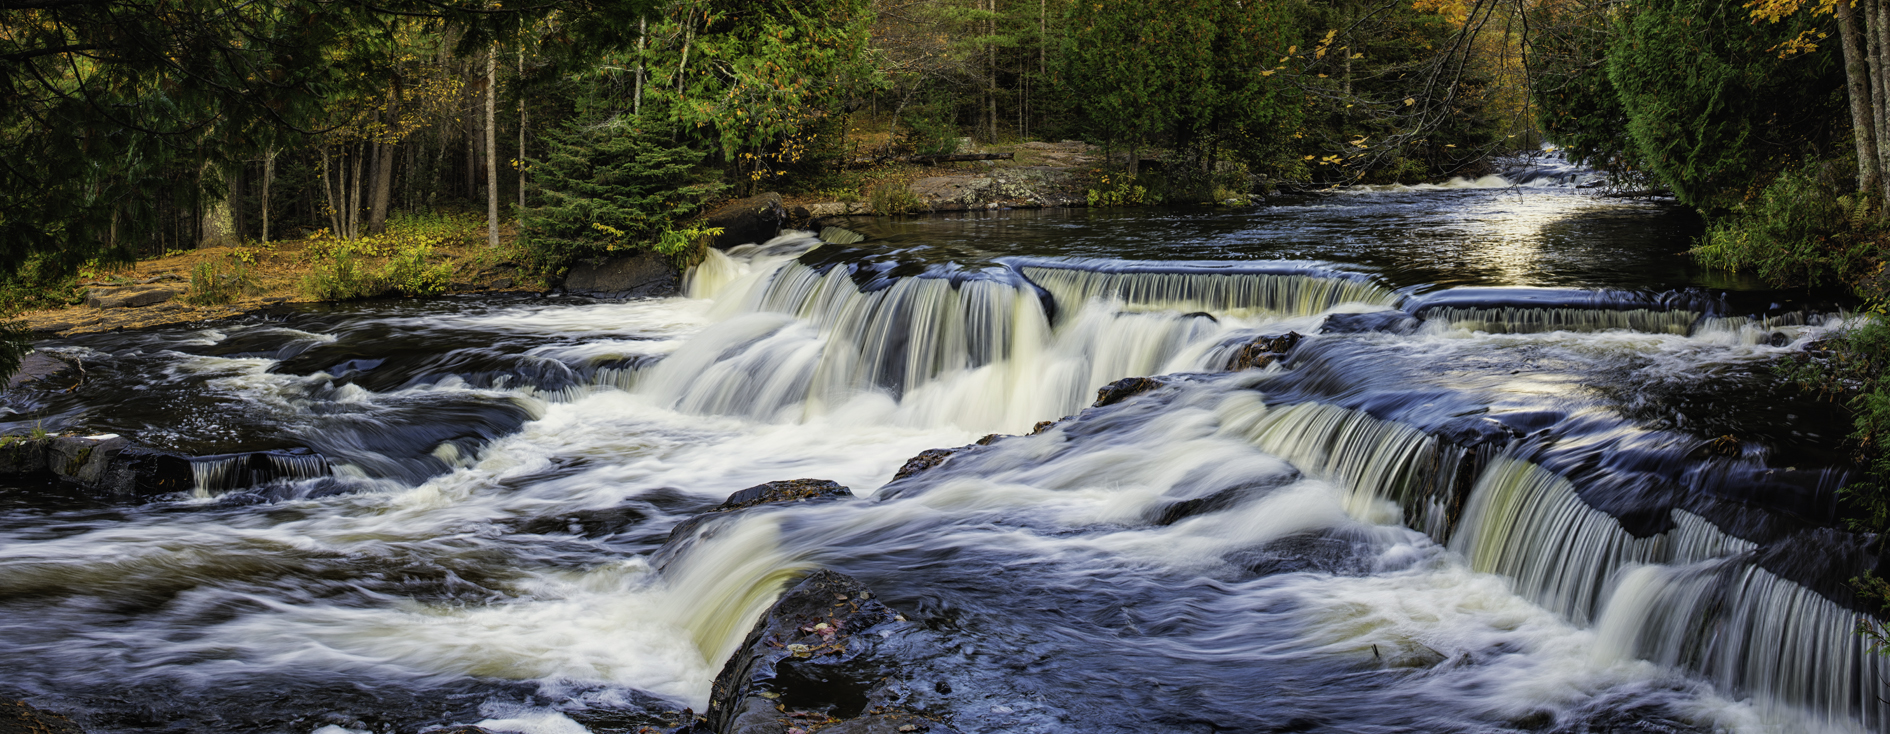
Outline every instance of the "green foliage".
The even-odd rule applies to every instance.
[[[21,361],[31,350],[31,332],[20,322],[0,322],[0,383],[5,382],[19,367]]]
[[[452,265],[443,263],[435,264],[430,262],[433,252],[430,246],[422,244],[405,247],[391,256],[378,275],[385,289],[408,297],[430,296],[444,293],[453,273]]]
[[[318,301],[344,301],[378,296],[385,292],[380,283],[368,273],[361,261],[361,253],[350,249],[337,249],[313,260],[310,272],[304,276],[302,288],[306,296]]]
[[[1619,97],[1636,166],[1653,172],[1683,203],[1709,210],[1725,209],[1745,200],[1749,187],[1768,181],[1796,157],[1829,144],[1834,121],[1849,119],[1842,97],[1843,71],[1832,50],[1783,60],[1775,48],[1810,27],[1811,20],[1800,17],[1778,24],[1753,23],[1740,4],[1693,0],[1657,0],[1637,5],[1625,27],[1609,46],[1607,60],[1609,81]]]
[[[232,256],[226,259],[206,260],[193,267],[190,285],[183,299],[188,303],[201,306],[226,304],[253,289],[255,284],[244,259]]]
[[[520,219],[521,242],[531,260],[544,270],[556,270],[580,259],[630,252],[657,241],[661,235],[701,208],[703,202],[725,188],[701,163],[702,152],[670,142],[670,130],[625,116],[583,116],[561,129],[547,133],[548,156],[532,164],[542,190],[542,205],[522,211]]]
[[[897,215],[910,213],[922,210],[925,204],[903,183],[887,183],[873,188],[869,195],[869,201],[874,210],[883,215]]]
[[[895,149],[918,155],[949,155],[959,152],[959,137],[957,129],[933,108],[926,107],[907,111],[900,119],[901,131]]]
[[[1885,227],[1869,205],[1869,197],[1845,192],[1848,183],[1833,172],[1850,169],[1848,161],[1834,161],[1827,164],[1790,169],[1777,176],[1752,202],[1735,202],[1727,213],[1714,219],[1691,253],[1703,264],[1721,269],[1753,272],[1779,285],[1859,285],[1865,276],[1875,271],[1882,254],[1878,243]]]
[[[1137,183],[1137,178],[1123,173],[1103,174],[1099,180],[1101,187],[1087,190],[1087,198],[1089,207],[1107,207],[1140,206],[1155,203],[1156,199],[1152,197],[1146,187]]]
[[[721,235],[725,228],[694,225],[679,230],[675,229],[664,231],[654,246],[655,251],[667,257],[680,269],[685,269],[700,262],[709,239]]]

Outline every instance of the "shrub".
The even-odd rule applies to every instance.
[[[445,291],[454,270],[450,264],[429,264],[433,249],[428,245],[420,244],[406,247],[390,258],[379,277],[385,288],[409,297],[437,295]]]
[[[1845,194],[1839,175],[1815,175],[1825,165],[1792,169],[1780,174],[1752,200],[1733,205],[1731,212],[1713,222],[1691,252],[1705,266],[1729,270],[1751,272],[1780,285],[1858,285],[1875,271],[1883,226],[1873,214],[1869,197]]]
[[[922,209],[924,204],[910,189],[905,183],[887,183],[875,187],[870,191],[869,200],[874,210],[884,215],[905,214]]]
[[[1100,180],[1101,188],[1091,189],[1087,192],[1088,206],[1095,207],[1141,206],[1152,203],[1152,199],[1147,188],[1137,184],[1136,177],[1121,173],[1103,174]]]
[[[233,259],[204,260],[193,267],[190,285],[183,299],[188,303],[201,306],[225,304],[254,289],[254,282],[243,259]]]

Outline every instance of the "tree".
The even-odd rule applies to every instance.
[[[607,110],[594,110],[545,135],[546,157],[530,161],[540,187],[542,205],[522,211],[520,222],[521,235],[528,249],[541,259],[540,265],[555,270],[578,260],[634,251],[654,242],[724,188],[702,164],[704,153],[687,145],[670,142],[674,130],[669,124]]]

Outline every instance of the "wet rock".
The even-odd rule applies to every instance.
[[[1230,371],[1237,371],[1262,368],[1282,361],[1303,337],[1294,331],[1283,335],[1264,336],[1254,340],[1240,348],[1230,359],[1226,368]]]
[[[16,372],[7,379],[7,387],[11,388],[48,377],[70,367],[68,363],[47,353],[35,351],[26,355],[21,361]]]
[[[1367,313],[1345,313],[1329,315],[1321,325],[1319,334],[1386,333],[1401,335],[1407,335],[1414,332],[1421,324],[1420,320],[1402,311],[1380,311]]]
[[[960,449],[950,448],[937,448],[926,450],[906,461],[893,477],[894,482],[923,472],[941,465],[958,453]]]
[[[771,192],[731,202],[719,207],[704,218],[701,226],[721,228],[723,232],[712,239],[710,244],[720,250],[739,245],[763,243],[777,236],[789,217],[779,194]]]
[[[87,290],[86,305],[98,309],[142,307],[164,302],[183,292],[177,288],[155,285],[141,285],[121,287],[94,287]]]
[[[684,730],[700,734],[780,734],[791,727],[828,732],[871,734],[926,731],[941,734],[954,731],[933,716],[901,707],[896,682],[902,678],[903,663],[884,646],[885,634],[906,623],[854,578],[823,569],[808,576],[779,599],[757,623],[715,680],[706,719]]]
[[[770,482],[735,492],[723,502],[676,525],[665,543],[652,557],[652,564],[660,568],[675,557],[687,540],[698,534],[703,523],[723,513],[769,504],[828,501],[854,497],[849,488],[829,480],[797,479]]]
[[[115,502],[146,501],[195,489],[200,468],[212,490],[221,491],[246,488],[283,478],[303,478],[327,473],[326,459],[305,449],[193,457],[143,446],[114,435],[95,436],[51,436],[40,438],[8,437],[0,446],[0,474],[80,485],[90,497]]]
[[[573,293],[629,298],[673,295],[680,292],[680,277],[675,267],[659,254],[649,249],[632,256],[618,258],[595,264],[580,264],[572,267],[564,280],[563,287]]]
[[[84,734],[84,730],[65,716],[38,709],[23,701],[0,702],[0,734]]]
[[[1092,407],[1102,407],[1119,403],[1130,398],[1163,386],[1163,382],[1154,378],[1142,377],[1131,377],[1116,381],[1099,389],[1097,399]]]

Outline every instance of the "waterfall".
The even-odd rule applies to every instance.
[[[1232,417],[1224,426],[1305,472],[1343,487],[1347,512],[1367,522],[1396,523],[1401,505],[1409,525],[1444,540],[1477,571],[1509,577],[1516,593],[1576,623],[1596,628],[1604,643],[1597,655],[1644,659],[1700,674],[1718,684],[1768,703],[1800,707],[1835,723],[1859,716],[1867,724],[1890,722],[1890,706],[1876,696],[1890,669],[1855,631],[1867,617],[1843,608],[1799,584],[1770,573],[1755,563],[1758,544],[1729,535],[1695,513],[1671,509],[1672,529],[1637,539],[1612,516],[1587,506],[1568,479],[1533,463],[1499,453],[1475,478],[1459,521],[1450,522],[1451,489],[1466,451],[1411,426],[1320,402]]]
[[[1890,724],[1890,703],[1883,700],[1883,683],[1890,678],[1890,664],[1855,630],[1868,619],[1751,563],[1748,555],[1677,566],[1647,565],[1623,572],[1597,623],[1601,644],[1595,654],[1619,658],[1636,657],[1669,666],[1698,671],[1730,690],[1800,707],[1840,726],[1853,717],[1868,729],[1879,731]]]

